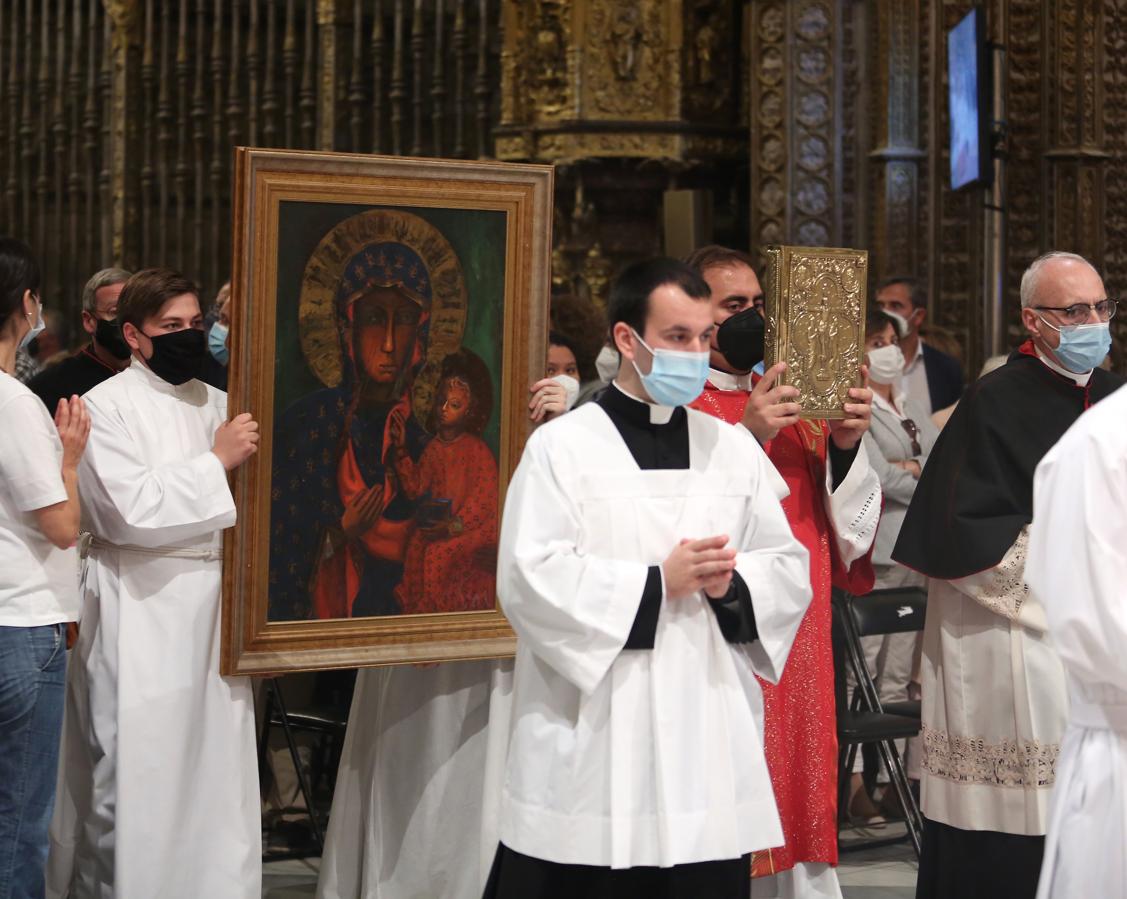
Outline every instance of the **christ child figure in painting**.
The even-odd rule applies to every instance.
[[[403,577],[394,594],[403,614],[491,609],[495,604],[495,583],[498,477],[496,460],[481,436],[492,412],[492,385],[489,370],[479,356],[464,348],[445,358],[429,423],[433,436],[416,464],[404,445],[405,434],[401,417],[394,412],[390,430],[394,446],[395,469],[402,493],[419,503],[407,545]]]

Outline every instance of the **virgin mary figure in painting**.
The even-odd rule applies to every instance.
[[[300,312],[302,350],[310,367],[327,386],[296,401],[279,417],[274,436],[270,584],[270,620],[323,619],[399,614],[405,610],[397,596],[420,497],[405,489],[395,469],[420,461],[429,438],[417,419],[429,409],[442,358],[457,347],[465,317],[466,295],[460,265],[450,245],[433,226],[409,212],[377,209],[347,219],[327,234],[305,267]]]

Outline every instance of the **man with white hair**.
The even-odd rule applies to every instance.
[[[131,273],[122,269],[113,267],[99,270],[87,281],[82,293],[82,326],[91,339],[90,343],[71,356],[42,371],[29,381],[28,386],[45,404],[50,412],[54,413],[60,399],[67,399],[74,395],[80,396],[129,365],[131,352],[121,333],[121,327],[116,318],[118,297]]]
[[[1124,380],[1098,368],[1110,345],[1108,323],[1116,308],[1096,270],[1079,255],[1055,252],[1036,259],[1021,279],[1022,322],[1030,336],[1003,367],[971,384],[932,452],[901,529],[893,559],[931,578],[923,653],[922,803],[925,825],[916,899],[970,895],[1032,898],[1036,891],[1048,818],[1048,803],[1066,720],[1067,694],[1061,662],[1047,634],[1044,608],[1023,581],[1029,529],[1033,516],[1033,475],[1040,460],[1089,406],[1112,393]]]

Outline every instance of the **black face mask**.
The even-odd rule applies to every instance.
[[[95,342],[118,360],[124,360],[129,358],[132,352],[130,347],[123,337],[121,326],[117,319],[109,320],[98,318],[94,338]]]
[[[153,347],[152,356],[146,361],[150,369],[161,378],[170,384],[179,385],[199,376],[207,349],[207,340],[204,331],[194,328],[182,330],[150,337]]]
[[[721,352],[734,369],[739,372],[749,371],[764,358],[764,341],[765,323],[763,318],[753,306],[730,317],[720,325],[717,331],[717,344]]]

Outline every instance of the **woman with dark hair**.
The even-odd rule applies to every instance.
[[[874,401],[870,431],[864,438],[870,458],[881,479],[881,485],[885,500],[876,540],[873,560],[877,587],[904,586],[923,582],[921,578],[891,560],[891,551],[918,479],[938,433],[927,412],[900,390],[903,357],[899,347],[900,334],[896,320],[882,310],[872,310],[866,318],[865,349]]]
[[[607,340],[608,332],[605,313],[591,300],[569,293],[552,295],[549,314],[551,331],[573,352],[576,365],[575,377],[584,384],[599,380],[596,361]]]
[[[37,396],[13,377],[17,352],[43,329],[43,309],[38,297],[41,275],[29,248],[20,241],[0,236],[0,610],[0,895],[20,899],[43,896],[49,825],[54,799],[63,708],[66,659],[65,628],[78,617],[77,560],[75,547],[80,519],[76,469],[85,447],[91,423],[80,398],[60,399],[54,422]]]
[[[871,310],[866,319],[865,349],[873,396],[871,427],[863,439],[870,463],[880,479],[884,506],[874,542],[873,561],[876,588],[926,586],[926,578],[891,560],[891,554],[923,467],[939,433],[927,412],[900,389],[904,358],[899,348],[900,326],[896,319],[881,310]],[[906,700],[913,671],[917,634],[908,633],[864,638],[866,660],[883,701]],[[860,774],[859,755],[851,792],[850,811],[857,818],[871,818],[879,811],[865,794]],[[908,760],[910,774],[916,760],[910,756]]]

